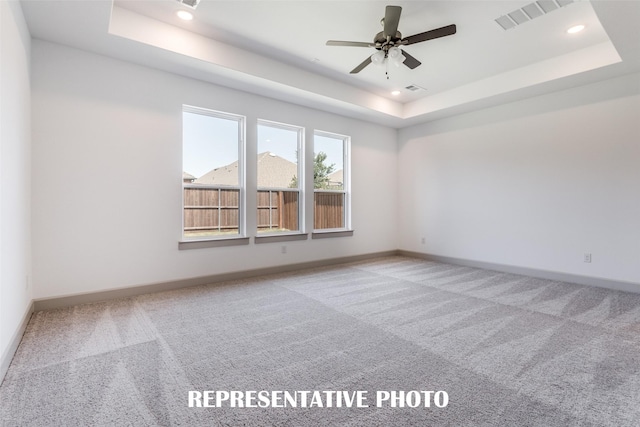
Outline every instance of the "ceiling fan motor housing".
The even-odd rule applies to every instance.
[[[383,32],[378,32],[374,38],[374,42],[376,45],[376,49],[380,50],[385,49],[383,50],[388,50],[389,48],[397,45],[401,45],[400,40],[401,42],[402,36],[401,32],[397,31],[394,38],[393,36],[388,42]]]

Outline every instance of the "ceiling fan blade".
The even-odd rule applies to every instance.
[[[405,51],[403,49],[402,54],[404,55],[405,59],[403,62],[405,65],[411,69],[414,69],[420,65],[421,65],[421,62],[414,57],[409,54]]]
[[[447,26],[425,32],[418,34],[406,37],[401,40],[401,44],[408,45],[438,38],[455,34],[456,32],[456,25],[452,24]]]
[[[400,6],[386,6],[384,21],[384,27],[383,34],[386,39],[390,35],[393,39],[397,32],[401,13],[402,9]]]
[[[349,73],[351,74],[355,74],[360,72],[361,71],[372,62],[371,57],[369,56],[360,64]]]
[[[375,43],[365,42],[344,41],[334,40],[330,40],[326,42],[327,47],[328,46],[340,46],[361,47],[376,47]]]

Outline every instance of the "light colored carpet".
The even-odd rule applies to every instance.
[[[0,422],[6,426],[173,425],[293,426],[320,425],[379,426],[386,425],[481,426],[640,426],[640,295],[400,257],[391,257],[358,263],[205,286],[35,313],[0,390]],[[368,390],[371,396],[378,390],[445,390],[450,396],[447,408],[187,408],[188,390]]]

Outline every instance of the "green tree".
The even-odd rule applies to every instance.
[[[318,152],[314,157],[314,189],[324,189],[328,188],[329,184],[329,175],[334,172],[335,164],[327,165],[325,163],[327,156],[327,154],[323,152]]]
[[[327,158],[327,154],[321,151],[321,152],[314,154],[314,189],[327,189],[329,186],[329,175],[334,172],[335,164],[329,165],[325,164]],[[289,186],[291,188],[298,188],[298,181],[297,176],[294,176]]]

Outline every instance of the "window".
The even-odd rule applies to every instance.
[[[260,120],[257,129],[257,230],[259,234],[266,233],[284,233],[301,231],[301,191],[303,187],[302,158],[302,145],[303,128]]]
[[[183,239],[205,239],[240,236],[244,234],[244,139],[244,117],[188,106],[183,106]]]
[[[178,249],[187,249],[250,244],[251,240],[255,243],[268,243],[292,240],[306,240],[305,228],[310,228],[311,224],[305,224],[305,209],[311,209],[311,194],[305,195],[305,168],[313,168],[313,238],[340,237],[352,235],[350,216],[350,137],[316,130],[313,139],[314,154],[305,160],[305,129],[298,126],[257,119],[255,141],[257,162],[246,165],[245,117],[191,106],[183,106],[183,174],[182,238]],[[256,211],[246,212],[246,167],[252,176],[256,176],[256,187],[251,186],[251,198],[256,197]],[[311,170],[307,169],[306,187],[311,188]],[[256,226],[254,230],[246,230],[247,221]]]
[[[314,134],[314,230],[341,230],[350,229],[350,181],[349,177],[350,153],[350,137],[317,131]]]

